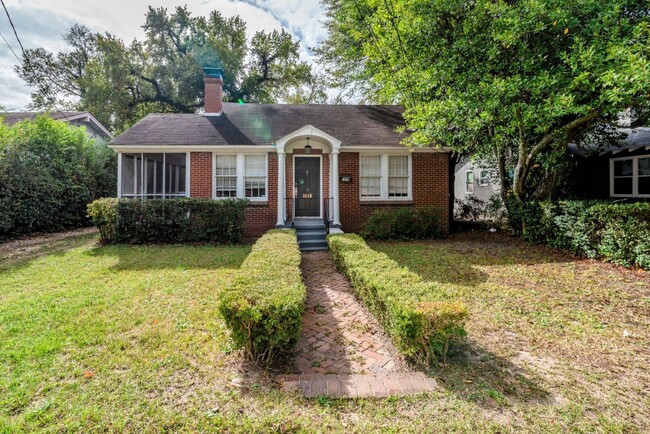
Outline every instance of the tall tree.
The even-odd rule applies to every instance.
[[[17,67],[18,74],[29,84],[35,87],[32,106],[37,109],[51,109],[55,107],[92,111],[95,117],[118,133],[150,112],[194,112],[202,107],[203,90],[201,66],[223,67],[224,71],[224,99],[231,101],[258,102],[273,102],[282,97],[287,88],[310,86],[314,79],[309,65],[299,59],[299,44],[286,31],[258,32],[248,41],[246,35],[246,23],[239,17],[226,18],[214,10],[208,17],[193,17],[186,7],[177,7],[171,14],[164,8],[149,7],[143,27],[146,36],[143,41],[134,40],[128,45],[113,35],[94,33],[80,24],[74,26],[63,36],[70,48],[55,54],[42,49],[27,50],[22,65]]]
[[[374,100],[405,103],[407,124],[413,132],[407,143],[420,146],[443,145],[461,151],[497,157],[504,191],[511,187],[517,198],[524,199],[546,190],[535,180],[551,176],[570,142],[579,142],[596,133],[611,133],[612,129],[602,126],[614,123],[617,113],[630,107],[641,113],[647,110],[650,93],[650,11],[647,3],[636,0],[518,0],[326,0],[329,38],[320,49],[321,59],[330,65],[332,73],[363,82],[368,96]],[[507,157],[513,158],[514,174],[512,185],[505,185]],[[547,176],[534,177],[544,170]],[[361,67],[350,67],[356,61]]]

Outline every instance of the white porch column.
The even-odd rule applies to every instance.
[[[331,167],[332,179],[331,192],[333,200],[333,213],[332,217],[333,221],[333,225],[341,225],[340,221],[339,204],[339,149],[332,149],[332,155]]]
[[[286,189],[285,184],[286,171],[285,170],[285,151],[282,149],[277,150],[278,165],[277,182],[278,188],[277,219],[276,226],[283,226],[285,223],[286,212],[285,211],[286,204],[284,199]]]

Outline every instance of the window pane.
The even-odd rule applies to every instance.
[[[262,198],[266,196],[266,187],[265,189],[266,177],[245,177],[245,197],[250,198]]]
[[[379,197],[381,194],[381,177],[364,177],[360,179],[361,185],[361,197]]]
[[[186,171],[186,153],[165,153],[165,168],[166,166],[165,175],[166,177],[165,182],[165,189],[164,193],[167,195],[176,196],[185,196],[185,180],[184,175]],[[183,173],[182,180],[181,179],[181,173]]]
[[[466,172],[466,193],[473,193],[474,187],[474,175],[473,171],[469,171],[471,172]]]
[[[377,177],[381,176],[381,156],[361,156],[361,176]]]
[[[216,197],[222,198],[223,197],[237,197],[237,177],[217,177],[216,182]]]
[[[265,155],[245,155],[245,176],[266,177],[265,162]]]
[[[409,176],[408,169],[408,156],[389,156],[389,176]]]
[[[620,160],[614,161],[614,176],[633,176],[633,162],[632,158],[627,160]]]
[[[633,194],[633,178],[629,177],[623,177],[621,178],[614,178],[614,194]]]
[[[650,176],[650,158],[642,158],[638,159],[638,172],[639,176]]]
[[[388,181],[389,183],[388,189],[388,193],[389,197],[408,197],[408,177],[390,177]]]
[[[236,155],[216,155],[216,176],[236,176]]]

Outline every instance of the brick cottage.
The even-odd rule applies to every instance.
[[[246,213],[245,234],[256,237],[272,227],[290,227],[295,223],[327,219],[332,227],[352,232],[359,231],[366,219],[376,210],[386,208],[432,206],[439,208],[445,229],[449,227],[451,188],[450,152],[435,148],[407,148],[400,144],[407,133],[397,134],[396,129],[403,125],[403,107],[380,105],[299,105],[222,103],[221,70],[205,68],[205,114],[150,114],[109,143],[118,154],[118,198],[160,198],[191,197],[219,199],[230,198],[247,198],[251,201]]]

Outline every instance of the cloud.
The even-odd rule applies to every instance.
[[[170,10],[176,7],[165,0],[114,0],[110,2],[86,2],[82,4],[75,0],[20,0],[7,5],[25,49],[42,47],[55,52],[66,47],[61,35],[74,23],[80,23],[97,32],[109,32],[129,42],[135,38],[142,39],[144,35],[141,27],[148,7],[165,7]],[[314,56],[309,49],[317,45],[325,36],[324,26],[318,21],[323,18],[319,0],[186,0],[178,4],[186,4],[194,15],[207,15],[214,10],[218,10],[226,17],[238,15],[246,22],[249,38],[258,30],[277,30],[284,28],[301,41],[301,58],[311,62]],[[30,104],[30,90],[13,70],[16,60],[0,39],[0,74],[0,105],[14,109],[21,109]],[[17,53],[19,48],[8,23],[4,17],[0,17],[0,31],[11,44]]]

